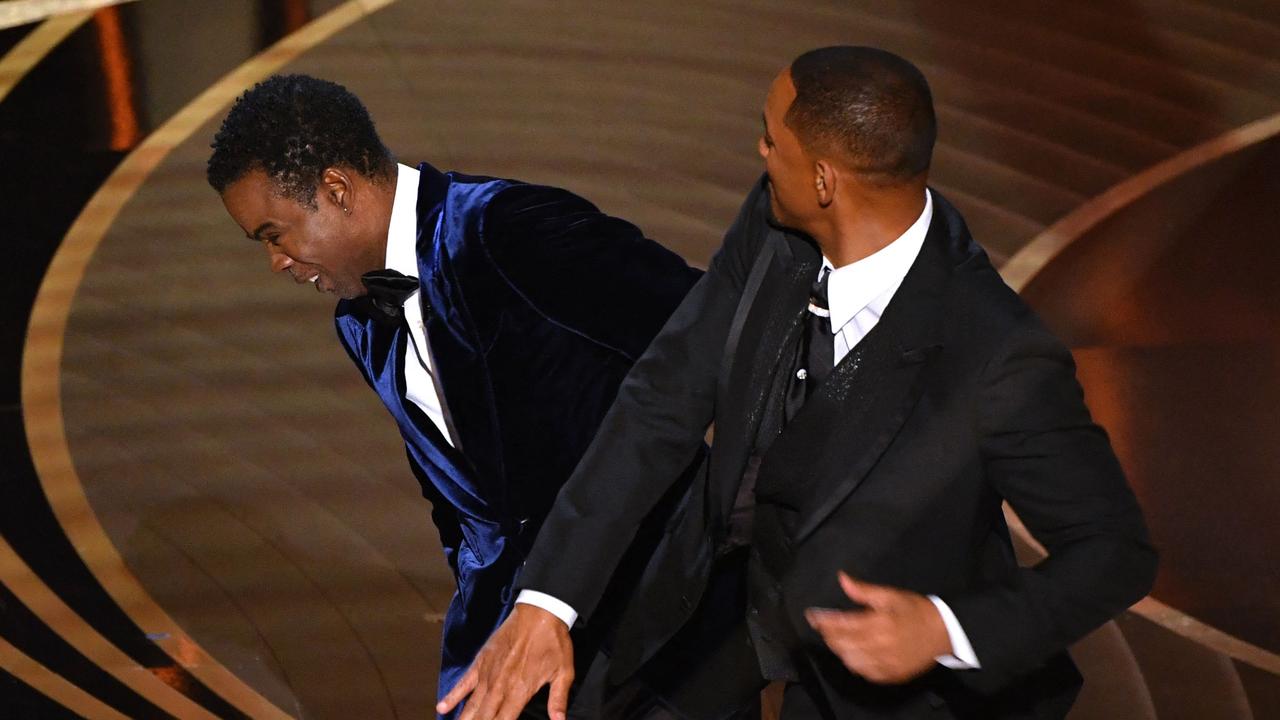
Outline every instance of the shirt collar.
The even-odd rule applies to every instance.
[[[416,209],[420,174],[417,169],[401,164],[397,164],[397,181],[387,238],[385,263],[387,268],[412,276],[418,276],[417,251],[416,247],[417,235],[417,214]]]
[[[824,255],[822,266],[830,271],[828,286],[828,302],[831,315],[831,327],[837,332],[860,312],[874,304],[878,304],[877,311],[882,310],[909,270],[922,248],[932,217],[933,210],[931,194],[926,188],[924,209],[915,222],[899,237],[877,252],[836,270]]]

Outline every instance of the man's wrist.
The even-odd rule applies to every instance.
[[[566,627],[571,629],[576,621],[578,616],[577,612],[569,605],[551,595],[528,589],[523,589],[515,600],[517,605],[525,604],[540,608],[551,614],[563,622]]]
[[[980,669],[981,666],[968,638],[954,613],[946,603],[937,596],[929,595],[928,598],[932,603],[937,611],[937,616],[943,625],[946,638],[946,650],[937,654],[935,659],[940,664],[952,669]]]

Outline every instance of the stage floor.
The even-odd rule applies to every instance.
[[[401,718],[426,716],[435,698],[440,624],[454,585],[393,422],[335,341],[331,299],[269,273],[263,251],[245,240],[203,178],[211,138],[232,97],[270,72],[302,72],[340,81],[367,102],[384,140],[401,161],[569,187],[704,267],[762,165],[755,151],[764,94],[774,73],[803,49],[840,42],[886,46],[916,61],[933,82],[941,128],[932,184],[958,206],[1002,267],[1106,192],[1239,128],[1276,118],[1280,108],[1280,15],[1268,2],[982,3],[930,2],[476,3],[370,0],[343,2],[138,0],[70,19],[61,38],[35,23],[0,31],[0,54],[47,44],[27,71],[1,76],[0,145],[8,162],[0,220],[12,254],[0,268],[3,482],[0,555],[0,717],[200,717]],[[1165,556],[1154,600],[1280,663],[1280,579],[1274,566],[1280,409],[1275,157],[1232,170],[1200,208],[1180,203],[1186,232],[1157,247],[1141,245],[1145,227],[1040,259],[1026,297],[1075,348],[1089,402],[1116,442]],[[1077,650],[1089,684],[1075,717],[1258,717],[1280,706],[1280,670],[1259,667],[1140,613],[1103,630]]]

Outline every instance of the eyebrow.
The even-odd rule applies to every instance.
[[[255,242],[261,242],[260,234],[264,231],[274,226],[273,222],[269,221],[263,223],[259,226],[251,233],[246,235],[247,238]]]

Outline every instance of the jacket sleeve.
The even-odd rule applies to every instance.
[[[1018,675],[1032,670],[1143,597],[1154,583],[1156,559],[1143,518],[1104,431],[1089,417],[1070,352],[1046,330],[1028,322],[1012,333],[986,368],[978,407],[981,449],[989,482],[1048,551],[1048,557],[1033,568],[1021,569],[1013,582],[945,598],[971,642],[983,670],[962,676],[978,690],[994,691]]]
[[[761,182],[748,198],[705,275],[698,281],[629,373],[590,448],[562,490],[535,543],[519,582],[521,587],[547,593],[569,604],[584,618],[590,616],[641,521],[679,477],[699,451],[714,412],[718,372],[726,340],[748,270],[765,237],[768,196]]]
[[[564,189],[515,183],[496,194],[486,208],[480,232],[483,249],[493,267],[512,290],[547,319],[614,350],[634,363],[702,273],[686,264],[678,255],[644,236],[637,227],[626,221],[603,213],[590,202]]]

